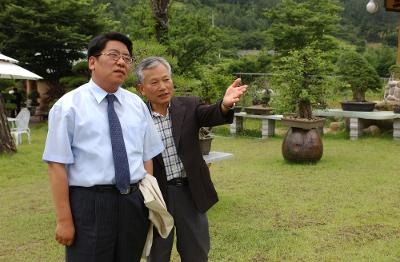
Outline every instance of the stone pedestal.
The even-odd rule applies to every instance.
[[[263,139],[274,136],[275,134],[275,120],[269,119],[262,119],[262,124],[261,128],[262,138]]]
[[[400,140],[400,118],[396,118],[398,119],[394,119],[393,126],[393,138],[396,140]]]
[[[236,134],[242,131],[243,131],[243,117],[235,116],[231,125],[230,126],[230,133],[235,135]]]
[[[360,118],[350,118],[350,138],[351,140],[355,140],[362,135],[363,126],[362,121]]]
[[[363,130],[365,120],[388,121],[388,120],[393,121],[393,139],[400,139],[400,114],[397,114],[392,111],[380,111],[366,112],[348,111],[344,111],[340,109],[326,109],[324,110],[316,110],[312,113],[317,116],[332,117],[343,117],[349,119],[349,126],[350,136],[351,140],[355,140],[362,135],[362,128]],[[365,123],[366,126],[368,123]]]
[[[230,126],[230,133],[232,134],[236,134],[239,132],[243,131],[243,119],[246,118],[261,120],[261,129],[262,139],[267,139],[265,138],[271,137],[275,135],[275,122],[282,119],[282,115],[258,115],[248,114],[244,112],[239,112],[241,113],[235,113],[233,122]]]

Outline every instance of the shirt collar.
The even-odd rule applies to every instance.
[[[154,117],[169,117],[170,106],[170,102],[167,108],[167,112],[166,116],[164,116],[161,114],[157,112],[153,111],[152,106],[151,108],[151,104],[149,101],[150,112],[151,110],[151,115]]]
[[[99,86],[91,79],[90,78],[89,85],[89,89],[91,93],[92,93],[98,103],[102,103],[100,102],[106,97],[108,93]],[[118,87],[117,91],[114,93],[113,93],[117,98],[118,102],[121,103],[123,94],[120,87]]]

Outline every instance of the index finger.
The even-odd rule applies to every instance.
[[[232,84],[232,86],[237,87],[241,85],[241,78],[237,78],[237,80],[236,78]]]

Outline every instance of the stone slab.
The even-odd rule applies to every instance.
[[[344,111],[341,109],[327,109],[323,110],[317,110],[313,111],[313,115],[317,116],[332,117],[336,117],[357,118],[368,119],[379,120],[384,120],[400,118],[400,114],[393,113],[393,111],[374,111],[370,112],[352,111]]]
[[[397,140],[400,139],[400,114],[395,113],[392,111],[374,111],[370,112],[352,111],[345,111],[341,109],[327,109],[323,110],[317,110],[313,111],[314,116],[335,117],[342,117],[350,119],[350,139],[355,140],[362,135],[363,125],[362,121],[359,119],[380,120],[393,120],[393,138]]]
[[[210,151],[211,152],[207,155],[203,155],[203,158],[207,164],[209,164],[224,160],[229,159],[233,157],[233,154],[224,152]]]
[[[258,119],[266,119],[277,120],[281,120],[283,116],[284,115],[262,115],[248,114],[245,112],[238,112],[240,113],[235,113],[234,116],[237,117],[251,118]]]

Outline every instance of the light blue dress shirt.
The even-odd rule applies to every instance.
[[[86,187],[96,185],[115,184],[115,175],[107,112],[107,93],[92,80],[89,82],[66,94],[56,102],[49,112],[48,133],[43,157],[44,161],[56,162],[66,164],[69,185]],[[138,96],[120,87],[114,94],[119,101],[113,104],[120,121],[128,157],[131,183],[135,183],[147,174],[144,168],[143,161],[150,160],[165,149],[158,133],[154,126],[152,118],[146,105]]]

